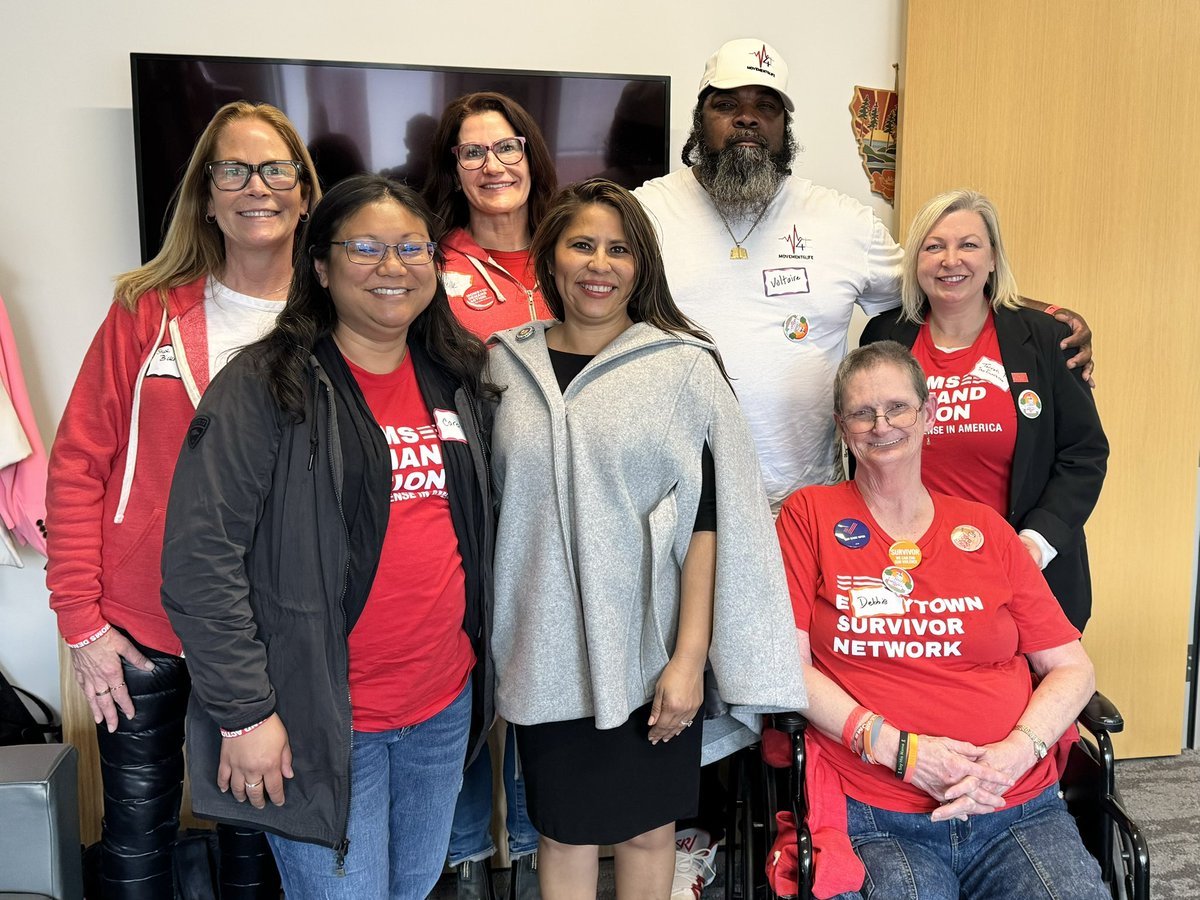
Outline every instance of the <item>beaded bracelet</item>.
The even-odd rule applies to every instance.
[[[263,725],[266,719],[241,729],[230,731],[224,729],[220,729],[220,733],[223,738],[236,738],[249,733]]]
[[[106,623],[101,629],[89,637],[76,643],[68,643],[67,646],[71,649],[80,649],[98,640],[106,635],[110,631],[112,626]]]
[[[871,712],[859,704],[854,709],[844,723],[842,734],[842,744],[855,753],[854,747],[866,726]]]
[[[872,720],[872,715],[869,713],[863,717],[856,729],[851,741],[849,749],[855,754],[861,756],[863,752],[865,734]]]

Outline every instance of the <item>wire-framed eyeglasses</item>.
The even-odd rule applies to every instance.
[[[917,421],[917,414],[923,404],[917,407],[904,403],[890,405],[882,414],[870,409],[865,409],[839,416],[847,431],[851,433],[865,433],[871,431],[879,418],[884,418],[889,425],[899,428],[911,427]]]
[[[339,245],[344,247],[348,260],[352,263],[363,265],[377,265],[383,262],[389,250],[393,248],[401,262],[406,265],[424,265],[433,261],[437,246],[436,242],[408,242],[392,244],[372,240],[350,239],[342,241],[333,241],[330,245]]]

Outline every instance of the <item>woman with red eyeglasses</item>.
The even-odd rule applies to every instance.
[[[532,236],[558,188],[554,164],[540,129],[527,111],[506,95],[480,91],[455,99],[444,112],[433,141],[431,172],[425,187],[426,200],[448,230],[438,240],[447,260],[443,278],[453,311],[463,325],[485,341],[494,332],[535,320],[551,318],[536,281],[528,252]]]
[[[437,240],[445,256],[443,280],[453,313],[468,330],[486,341],[493,333],[541,319],[554,319],[544,301],[529,253],[532,237],[558,188],[553,160],[538,126],[528,112],[513,99],[495,92],[478,92],[459,97],[446,107],[434,137],[430,172],[424,196],[446,230]],[[456,871],[459,900],[488,900],[493,896],[487,861],[495,852],[490,829],[492,809],[492,762],[486,745],[464,776],[449,849],[449,862]],[[509,882],[509,896],[517,900],[535,900],[539,896],[535,868],[538,837],[526,814],[523,783],[518,775],[512,741],[508,741],[505,765],[508,837],[514,875]]]

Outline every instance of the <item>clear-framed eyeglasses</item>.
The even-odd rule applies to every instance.
[[[339,245],[344,247],[348,260],[353,263],[363,265],[378,265],[384,261],[389,250],[393,248],[401,262],[406,265],[424,265],[433,261],[437,246],[436,242],[411,242],[392,244],[372,240],[351,239],[331,242],[332,245]]]
[[[247,186],[253,174],[258,173],[264,184],[272,190],[290,190],[296,186],[303,164],[295,160],[274,160],[253,164],[235,160],[219,160],[206,163],[205,169],[217,190],[232,192],[239,191]]]
[[[879,418],[884,418],[889,425],[899,428],[905,428],[914,425],[917,419],[918,412],[923,405],[915,407],[905,403],[898,403],[890,406],[882,413],[877,413],[873,410],[867,409],[838,416],[849,433],[865,433],[871,431]]]
[[[472,143],[462,143],[451,148],[451,152],[456,158],[460,167],[469,170],[481,168],[485,163],[488,152],[492,152],[502,164],[511,165],[518,163],[524,158],[526,138],[521,136],[502,138],[490,144]]]

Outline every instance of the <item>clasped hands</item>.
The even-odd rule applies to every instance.
[[[932,821],[939,822],[957,818],[965,821],[968,816],[990,813],[1005,806],[1004,795],[1038,759],[1027,736],[1014,731],[1004,740],[981,746],[944,737],[921,735],[918,754],[912,783],[942,804],[931,815]]]

